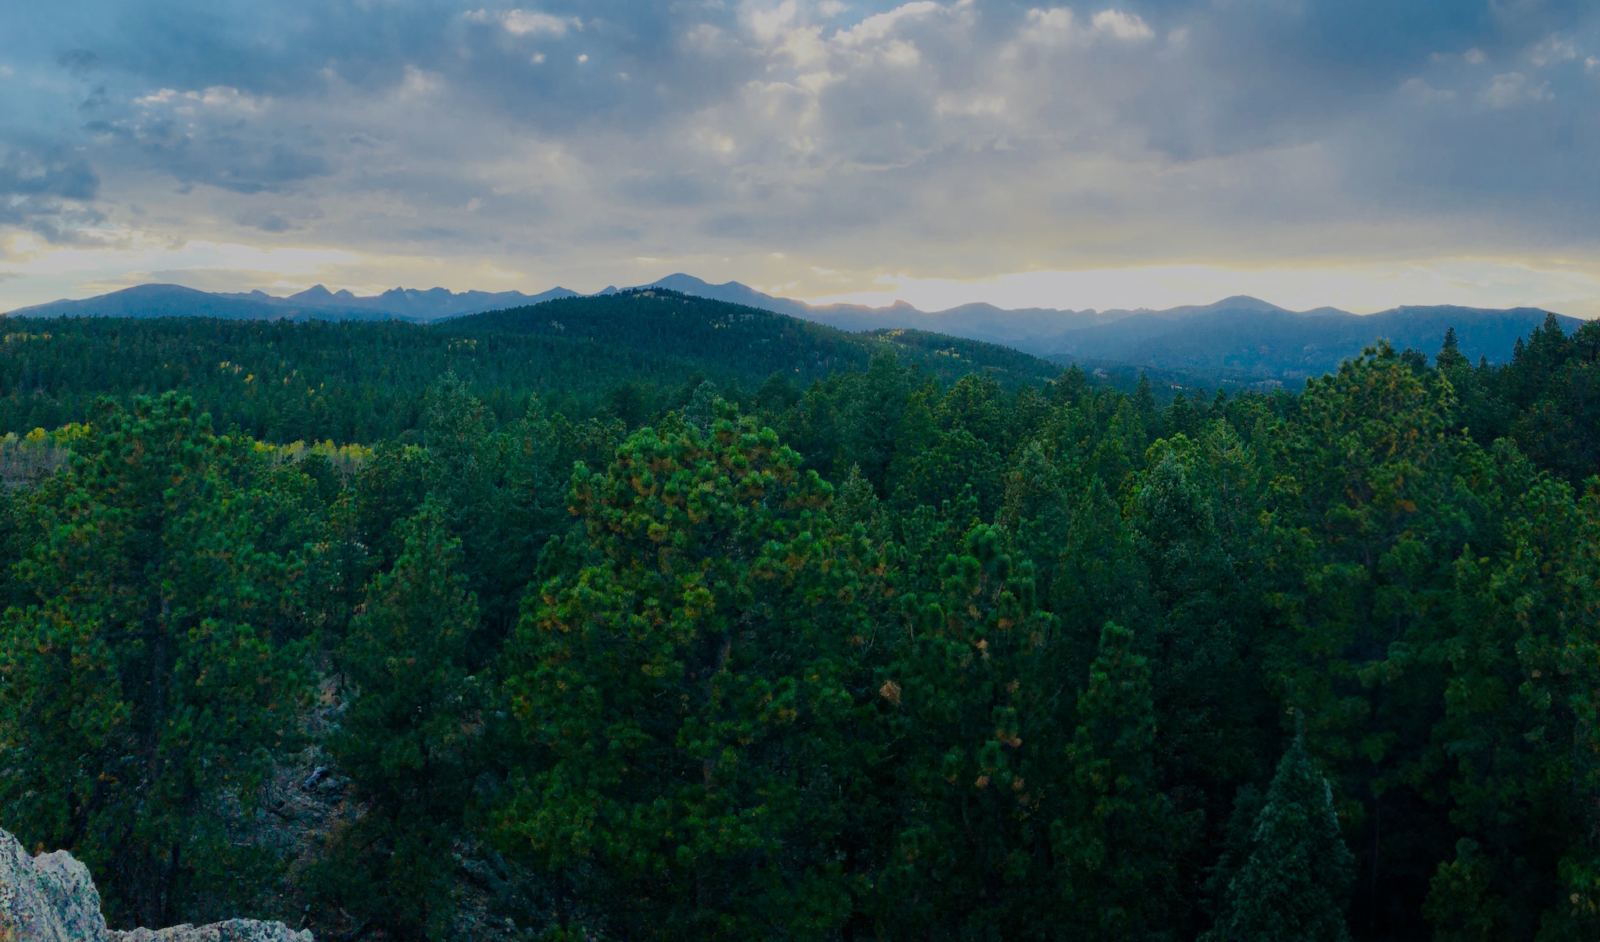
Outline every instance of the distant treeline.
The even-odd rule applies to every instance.
[[[126,404],[132,396],[181,389],[211,415],[217,428],[276,442],[333,440],[368,444],[419,430],[427,386],[450,371],[470,386],[500,422],[520,417],[532,396],[576,419],[606,412],[634,425],[681,403],[703,378],[747,405],[764,396],[791,396],[817,378],[845,369],[864,369],[872,355],[888,349],[944,382],[973,371],[988,371],[1006,386],[1048,379],[1060,370],[1048,362],[995,345],[910,330],[858,335],[768,312],[653,289],[592,298],[574,298],[421,326],[398,322],[280,322],[177,318],[134,320],[107,318],[0,318],[0,430],[20,433],[86,421],[96,398],[107,394]]]

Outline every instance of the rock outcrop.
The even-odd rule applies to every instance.
[[[142,928],[129,931],[112,931],[107,933],[105,942],[312,942],[312,935],[309,930],[297,932],[290,930],[282,922],[260,922],[253,920],[236,919],[198,927],[182,925],[157,931]]]
[[[128,931],[108,931],[101,912],[99,895],[86,867],[63,850],[31,857],[12,835],[0,829],[0,942],[314,942],[310,931],[292,931],[282,923],[232,920],[199,927],[184,925],[159,930],[139,929]]]

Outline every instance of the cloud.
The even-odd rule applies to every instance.
[[[240,224],[263,232],[277,234],[291,231],[296,227],[280,213],[270,211],[252,210],[239,215],[237,220]]]
[[[0,226],[23,227],[54,242],[72,242],[76,227],[96,222],[100,217],[89,205],[97,195],[101,180],[82,156],[60,148],[42,151],[11,149],[0,163]]]
[[[1491,4],[1395,4],[1386,0],[1093,0],[851,0],[543,0],[517,7],[451,0],[80,0],[63,8],[22,6],[0,41],[0,59],[27,81],[0,81],[1,238],[28,232],[132,265],[92,232],[143,232],[160,241],[344,249],[338,278],[360,284],[391,277],[476,278],[487,268],[525,273],[525,287],[629,281],[639,258],[716,277],[854,291],[885,272],[964,280],[1006,271],[1365,258],[1425,251],[1456,256],[1600,256],[1600,84],[1588,38],[1600,31],[1600,9],[1581,0]],[[146,259],[138,271],[193,267]]]
[[[893,34],[901,24],[923,18],[941,10],[941,5],[933,0],[915,0],[886,12],[867,17],[855,26],[842,30],[834,37],[834,41],[845,46],[859,46],[883,40]]]
[[[1548,82],[1537,83],[1519,71],[1495,75],[1481,95],[1481,101],[1488,107],[1496,109],[1507,108],[1526,103],[1546,101],[1553,97]]]
[[[62,66],[75,75],[83,75],[91,71],[100,64],[100,57],[92,50],[78,48],[66,50],[57,57],[57,62]]]
[[[492,12],[482,9],[464,14],[464,19],[474,23],[497,23],[507,33],[514,36],[549,36],[558,38],[566,35],[569,30],[583,30],[583,21],[577,17],[559,17],[544,12],[516,9],[500,12]]]
[[[1018,37],[1022,42],[1045,46],[1083,45],[1105,38],[1126,43],[1143,42],[1154,38],[1154,31],[1140,16],[1115,9],[1105,9],[1093,14],[1086,23],[1081,21],[1073,9],[1068,7],[1030,9]]]
[[[1092,29],[1098,34],[1109,35],[1124,41],[1138,41],[1147,40],[1153,37],[1153,31],[1139,16],[1112,9],[1107,9],[1095,14],[1092,20]]]
[[[1577,51],[1574,42],[1568,38],[1552,35],[1533,47],[1529,54],[1529,58],[1535,67],[1543,67],[1568,61],[1577,57]]]

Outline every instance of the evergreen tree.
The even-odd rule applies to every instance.
[[[1350,938],[1344,915],[1355,861],[1341,836],[1329,786],[1306,749],[1303,734],[1297,733],[1279,765],[1253,826],[1248,854],[1228,883],[1220,918],[1204,939],[1213,942],[1333,942]]]
[[[1469,360],[1460,352],[1456,329],[1452,326],[1447,329],[1442,341],[1440,350],[1435,359],[1436,366],[1441,370],[1452,371],[1469,366]]]
[[[32,536],[14,575],[26,605],[7,610],[0,636],[0,821],[31,845],[68,849],[91,866],[112,923],[162,925],[211,914],[254,892],[267,857],[232,842],[228,829],[253,812],[259,789],[281,747],[292,741],[291,724],[300,693],[297,640],[310,620],[303,580],[305,551],[315,532],[314,484],[289,468],[275,473],[239,442],[217,437],[187,399],[136,400],[131,413],[104,401],[88,436],[76,445],[70,464],[29,497],[22,527]]]
[[[368,587],[365,609],[355,618],[338,660],[350,702],[328,747],[365,811],[336,836],[329,859],[315,879],[328,905],[341,907],[363,923],[397,940],[447,938],[453,909],[451,852],[470,800],[470,760],[478,719],[474,680],[464,666],[467,640],[477,624],[477,606],[458,570],[462,559],[459,541],[450,538],[441,505],[431,501],[402,526],[405,547],[391,572],[379,574]]]
[[[825,841],[855,809],[837,800],[857,765],[840,736],[855,708],[847,691],[848,647],[864,628],[856,599],[871,565],[852,557],[860,549],[836,536],[828,512],[831,490],[768,430],[723,418],[706,435],[673,422],[634,434],[599,474],[580,466],[572,480],[571,504],[581,520],[562,553],[577,564],[543,584],[527,605],[506,656],[510,705],[534,761],[516,773],[509,805],[498,813],[498,835],[510,854],[546,877],[554,889],[556,930],[606,930],[634,938],[742,938],[758,933],[818,936],[842,920],[848,885]]]
[[[715,384],[708,380],[696,386],[693,393],[683,411],[683,421],[690,426],[707,432],[716,417],[715,405],[718,398]]]
[[[1153,939],[1165,937],[1174,890],[1172,865],[1183,844],[1184,830],[1158,786],[1154,754],[1156,733],[1150,675],[1145,659],[1133,651],[1133,633],[1109,621],[1102,630],[1098,655],[1090,670],[1088,684],[1077,700],[1078,726],[1069,751],[1073,772],[1074,796],[1071,816],[1055,823],[1053,834],[1057,852],[1065,863],[1065,887],[1076,936],[1094,939]]]
[[[1161,433],[1161,417],[1156,405],[1152,385],[1147,372],[1141,371],[1132,405],[1139,422],[1149,438],[1159,437]]]

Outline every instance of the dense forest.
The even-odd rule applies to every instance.
[[[1449,333],[1434,356],[1378,345],[1293,394],[1120,391],[999,348],[932,335],[850,335],[740,308],[661,293],[545,304],[438,325],[8,319],[0,366],[0,429],[15,454],[49,452],[0,494],[0,823],[33,849],[67,848],[91,867],[113,925],[194,923],[244,913],[312,927],[321,939],[1309,940],[1594,938],[1600,916],[1600,323],[1567,334],[1553,318],[1500,366],[1468,362]],[[283,448],[327,438],[352,450]]]
[[[450,371],[475,388],[499,423],[522,417],[532,396],[575,420],[606,411],[633,425],[681,402],[689,377],[711,380],[735,400],[763,392],[769,398],[846,368],[864,369],[873,354],[891,349],[903,360],[944,381],[984,370],[1008,386],[1051,378],[1060,368],[1047,362],[997,345],[916,331],[882,331],[856,335],[765,311],[654,289],[547,302],[541,305],[460,317],[428,327],[404,322],[251,321],[198,318],[3,318],[0,334],[0,430],[22,432],[86,421],[96,399],[106,394],[127,405],[133,396],[182,389],[207,408],[217,427],[276,442],[329,440],[369,444],[418,431],[428,385]]]

